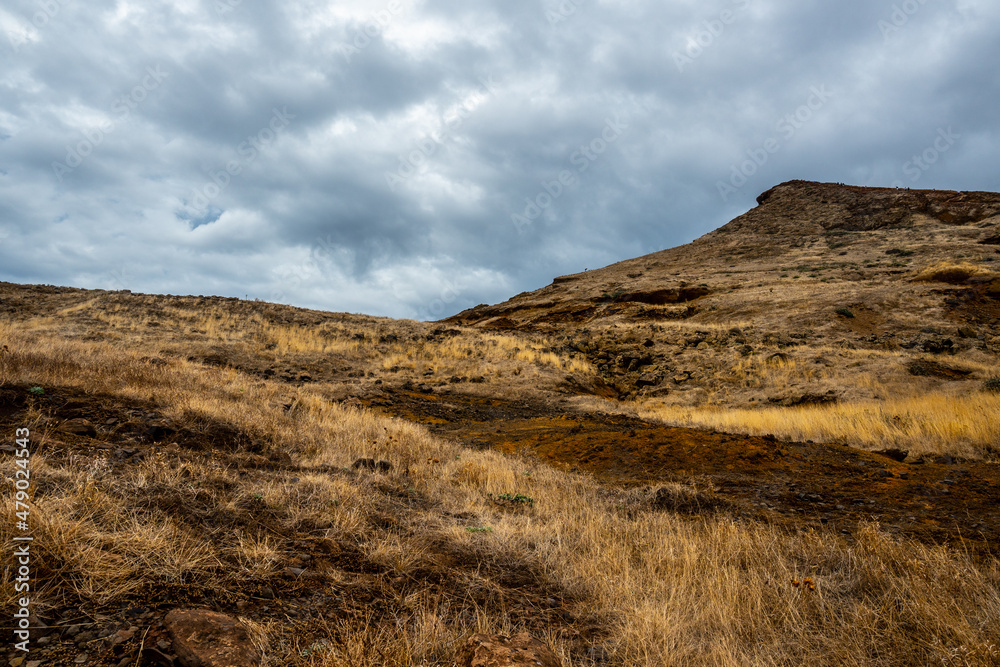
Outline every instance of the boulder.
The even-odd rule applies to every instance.
[[[165,616],[164,624],[170,635],[178,661],[184,667],[257,667],[261,661],[260,651],[253,645],[248,627],[237,619],[215,611],[191,609],[175,609]]]
[[[524,632],[509,638],[501,635],[478,634],[469,638],[456,654],[455,667],[561,667],[561,662],[549,647]]]

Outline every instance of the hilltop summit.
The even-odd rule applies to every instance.
[[[853,306],[879,322],[872,327],[906,335],[926,327],[997,326],[996,278],[1000,264],[1000,193],[871,188],[793,180],[773,187],[757,198],[758,206],[691,243],[586,272],[558,277],[548,286],[492,306],[481,305],[453,316],[449,321],[483,327],[559,329],[622,321],[680,320],[706,324],[740,321],[757,323],[776,330],[808,326],[829,328],[834,310]],[[957,272],[939,272],[951,286],[944,288],[920,273],[944,264],[963,265]],[[845,322],[833,328],[846,335]],[[957,287],[962,303],[953,303]]]

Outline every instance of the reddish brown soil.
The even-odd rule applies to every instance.
[[[859,521],[878,521],[885,530],[931,543],[964,542],[967,549],[994,554],[1000,535],[996,503],[1000,495],[1000,469],[997,465],[944,460],[921,463],[902,463],[889,457],[844,446],[796,442],[660,425],[621,415],[567,413],[551,405],[526,401],[514,403],[497,399],[404,392],[378,401],[385,412],[427,425],[433,431],[474,448],[495,448],[503,452],[529,454],[546,462],[594,475],[599,481],[622,486],[651,485],[668,481],[714,486],[718,496],[737,505],[737,516],[779,523],[795,529],[816,528],[852,535]]]

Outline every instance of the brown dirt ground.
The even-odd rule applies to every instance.
[[[631,487],[672,481],[715,489],[715,494],[737,506],[738,517],[779,523],[794,529],[834,530],[850,535],[860,521],[878,521],[886,531],[932,543],[961,543],[971,551],[994,554],[1000,535],[995,503],[1000,496],[1000,470],[996,465],[941,459],[919,463],[903,463],[884,455],[836,445],[779,441],[775,439],[667,426],[625,416],[600,413],[572,414],[551,403],[529,400],[515,402],[451,394],[404,392],[383,395],[372,408],[428,426],[432,431],[473,448],[495,448],[503,452],[533,455],[544,462],[591,474],[611,486]]]
[[[32,659],[43,658],[45,665],[72,665],[79,654],[87,653],[87,664],[174,665],[161,656],[169,651],[169,637],[162,623],[165,614],[180,605],[208,608],[262,622],[282,618],[284,639],[337,637],[338,622],[352,619],[354,627],[380,619],[406,619],[414,598],[437,600],[456,614],[474,618],[477,609],[498,606],[507,610],[510,620],[542,636],[552,628],[584,646],[591,645],[603,630],[593,619],[577,618],[568,609],[576,606],[572,596],[552,584],[528,563],[494,562],[446,543],[428,545],[428,566],[402,576],[368,559],[358,545],[346,539],[319,538],[294,529],[264,506],[236,514],[221,511],[208,492],[226,492],[235,479],[258,478],[261,483],[319,470],[293,465],[287,455],[261,456],[252,437],[222,423],[203,420],[176,423],[160,415],[155,404],[81,392],[70,388],[48,387],[42,396],[29,395],[27,386],[0,386],[0,432],[9,433],[24,425],[29,408],[47,415],[48,428],[32,433],[32,456],[43,453],[50,462],[82,465],[94,458],[109,458],[112,473],[155,457],[177,467],[212,460],[225,474],[201,482],[202,492],[182,497],[177,488],[152,488],[141,498],[121,498],[139,512],[167,514],[200,539],[218,541],[233,526],[277,538],[287,559],[284,566],[308,568],[298,577],[279,569],[272,576],[250,581],[230,576],[224,567],[212,580],[153,583],[121,603],[104,606],[81,605],[64,580],[64,567],[55,553],[35,552],[32,575],[35,582],[48,582],[45,609],[35,606],[37,633],[32,634]],[[436,503],[386,479],[380,489],[383,495],[378,512],[368,518],[373,530],[406,533],[421,529],[407,523],[410,509],[435,509]],[[57,489],[39,479],[34,490],[36,502]],[[370,473],[324,466],[320,472],[351,477]],[[135,630],[126,641],[111,645],[110,636],[130,628]],[[93,433],[78,432],[81,418],[95,427]],[[14,447],[3,444],[1,458],[13,457]],[[444,515],[463,524],[476,518]],[[39,648],[37,639],[48,636],[48,643]]]

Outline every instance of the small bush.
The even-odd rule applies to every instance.
[[[951,284],[961,284],[974,277],[989,277],[994,274],[987,269],[968,263],[958,263],[942,262],[926,268],[918,273],[914,278],[915,281],[924,282],[941,282]]]
[[[487,495],[497,504],[527,505],[529,506],[533,505],[534,500],[529,496],[518,493],[515,494],[505,493],[494,496],[495,495],[491,493]]]
[[[984,390],[997,393],[1000,393],[1000,376],[995,376],[986,380],[983,385]]]
[[[839,308],[835,311],[837,314],[847,318],[854,318],[855,314],[849,308],[843,307],[845,308]]]
[[[39,386],[35,386],[33,387],[32,387],[28,390],[30,394],[41,396],[39,395],[44,395],[44,392],[45,393],[43,388]]]

